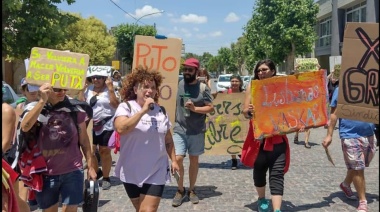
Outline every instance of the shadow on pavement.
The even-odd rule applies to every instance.
[[[231,170],[231,157],[226,156],[226,161],[224,161],[221,163],[199,163],[199,168],[214,169],[228,169],[232,171],[236,171],[235,170]],[[244,166],[240,161],[239,157],[238,160],[238,165],[237,170],[241,169],[244,170],[248,170],[252,169],[252,168]]]
[[[355,209],[358,205],[358,201],[356,200],[351,200],[345,197],[342,191],[332,193],[327,197],[323,197],[324,201],[318,203],[314,203],[295,206],[292,202],[284,200],[282,202],[281,211],[283,212],[287,211],[291,212],[304,211],[314,209],[328,208],[337,202],[332,199],[334,199],[339,198],[343,203],[348,205],[352,207],[352,209]],[[366,193],[367,203],[368,204],[370,204],[379,200],[379,195]],[[253,211],[257,211],[257,201],[250,204],[243,206],[248,208]],[[271,200],[269,200],[270,204],[270,208],[272,208],[272,205]]]
[[[218,191],[216,186],[195,186],[195,191],[200,200],[222,195],[222,193]],[[165,186],[164,192],[162,198],[163,199],[173,199],[177,190],[177,186]],[[189,201],[187,197],[185,201]],[[186,188],[186,192],[188,189],[189,188]]]

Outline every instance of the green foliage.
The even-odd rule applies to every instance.
[[[137,35],[151,36],[155,36],[157,32],[154,26],[141,26],[133,24],[122,24],[115,27],[117,28],[113,30],[114,36],[116,37],[117,45],[118,50],[119,48],[119,53],[121,56],[124,62],[128,64],[132,64],[133,60],[134,40],[134,36]]]
[[[66,36],[66,27],[77,20],[76,18],[68,14],[60,13],[54,4],[65,2],[71,4],[75,2],[75,0],[3,0],[2,3],[3,8],[2,11],[2,30],[3,39],[2,48],[2,55],[6,56],[10,59],[17,58],[23,59],[29,57],[31,48],[35,47],[52,48],[63,41]]]
[[[84,19],[79,16],[80,20],[74,23],[67,27],[67,39],[61,44],[57,45],[56,49],[64,50],[68,50],[80,53],[89,54],[90,58],[89,65],[104,65],[108,64],[113,57],[115,53],[116,49],[116,40],[113,36],[108,33],[106,25],[101,21],[92,16],[87,19]]]
[[[276,63],[282,63],[285,59],[292,60],[288,58],[291,55],[304,55],[312,51],[312,47],[317,37],[316,36],[314,26],[316,23],[316,16],[319,10],[318,5],[312,0],[294,0],[290,1],[286,0],[257,0],[252,17],[248,22],[245,28],[245,32],[250,49],[254,49],[253,53],[256,60],[267,58],[271,59]]]

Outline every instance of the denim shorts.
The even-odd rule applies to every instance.
[[[54,205],[59,202],[59,197],[61,194],[62,200],[62,205],[80,205],[83,201],[83,192],[84,178],[84,174],[83,170],[77,170],[66,174],[58,175],[43,175],[43,188],[41,192],[36,192],[36,199],[41,210],[42,209],[46,209]]]
[[[175,148],[176,155],[181,155],[186,156],[186,153],[188,150],[188,154],[194,156],[198,156],[204,153],[205,143],[205,134],[203,133],[198,134],[194,135],[190,135],[175,133],[173,133],[173,137]]]

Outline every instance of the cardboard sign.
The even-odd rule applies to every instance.
[[[112,72],[112,66],[89,66],[87,70],[87,77],[96,76],[107,76],[105,77],[111,76]]]
[[[324,126],[328,120],[327,112],[328,102],[327,81],[326,70],[318,70],[320,71],[307,72],[286,76],[274,77],[263,80],[253,80],[251,83],[251,98],[255,109],[253,122],[255,138],[258,139],[280,134],[285,134],[297,131],[303,127],[308,128]]]
[[[316,71],[319,70],[318,66],[318,62],[317,58],[296,58],[296,62],[295,60],[296,66],[298,66],[297,71],[300,72]]]
[[[81,90],[84,86],[89,60],[89,55],[71,52],[42,48],[34,47],[31,51],[30,59],[27,71],[26,77],[26,81],[30,84],[37,85],[41,85],[45,83],[50,83],[53,87],[58,88]]]
[[[182,40],[174,38],[161,39],[157,39],[151,36],[143,36],[137,35],[135,39],[133,60],[133,64],[132,68],[138,67],[139,65],[146,66],[150,69],[158,71],[163,75],[163,82],[160,87],[160,96],[159,101],[160,105],[164,106],[168,112],[170,120],[174,126],[175,114],[176,98],[178,87],[178,78],[181,60],[181,56]]]
[[[207,115],[206,122],[207,130],[205,134],[205,154],[212,155],[222,155],[241,154],[242,147],[249,128],[249,120],[245,118],[242,112],[244,101],[244,93],[235,93],[231,94],[219,93],[213,101],[215,111]]]
[[[342,118],[362,121],[366,122],[379,123],[379,38],[378,23],[347,23],[344,36],[342,62],[340,78],[337,112],[338,117]]]

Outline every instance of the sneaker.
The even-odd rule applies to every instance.
[[[232,163],[231,168],[232,170],[236,170],[237,168],[237,163],[238,165],[237,160],[238,159],[232,159]]]
[[[96,174],[97,174],[97,180],[98,180],[103,177],[103,174],[102,169],[98,168],[98,170]]]
[[[365,200],[361,201],[359,201],[359,205],[357,209],[357,212],[367,212],[368,208],[367,207],[367,201]]]
[[[190,202],[194,203],[192,204],[197,204],[199,203],[199,199],[194,190],[190,191],[188,191],[188,195]]]
[[[102,190],[109,190],[111,186],[110,179],[108,178],[103,178],[102,185]]]
[[[263,198],[259,198],[258,201],[258,212],[268,212],[269,210],[269,203],[267,199],[265,199],[265,197]]]
[[[346,186],[343,181],[340,185],[341,190],[344,192],[345,196],[349,199],[356,200],[357,198],[353,193],[350,186]]]
[[[177,207],[181,205],[186,196],[186,195],[185,188],[183,192],[180,192],[179,189],[176,193],[175,197],[173,198],[172,205],[173,207]]]
[[[280,212],[282,211],[278,209],[273,212]]]

